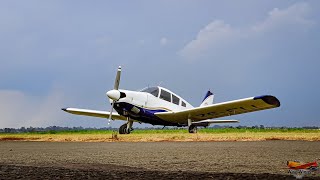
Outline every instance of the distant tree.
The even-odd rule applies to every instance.
[[[21,127],[20,130],[20,132],[26,132],[26,128],[25,127]]]
[[[10,133],[11,132],[10,128],[5,128],[4,131],[6,133]]]

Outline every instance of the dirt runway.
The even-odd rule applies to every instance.
[[[249,142],[170,142],[130,143],[120,142],[108,143],[60,142],[24,142],[2,141],[0,144],[0,179],[296,179],[289,174],[286,165],[287,160],[299,160],[307,162],[320,158],[320,142],[292,141],[271,141]],[[320,179],[320,173],[306,175],[305,179]]]

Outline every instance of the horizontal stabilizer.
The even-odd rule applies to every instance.
[[[237,120],[214,120],[208,119],[210,120],[204,120],[196,122],[191,123],[197,126],[209,126],[210,124],[221,123],[239,123],[239,121]]]

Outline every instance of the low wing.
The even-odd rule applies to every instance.
[[[268,109],[275,108],[280,106],[280,101],[276,97],[268,95],[263,95],[265,96],[260,96],[231,101],[204,106],[176,112],[163,112],[155,113],[156,116],[164,120],[177,123],[186,124],[189,117],[194,123],[195,122],[208,119],[212,119],[222,117],[240,114]]]
[[[110,112],[104,111],[91,110],[87,109],[69,108],[62,108],[62,110],[69,113],[78,115],[89,116],[103,118],[109,118],[110,114]],[[113,112],[112,115],[112,119],[115,120],[126,120],[126,117],[122,116],[115,112]]]

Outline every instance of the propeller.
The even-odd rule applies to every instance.
[[[108,124],[109,126],[112,118],[112,114],[114,107],[115,102],[120,98],[120,92],[118,91],[120,82],[121,72],[121,66],[119,66],[117,72],[115,81],[114,85],[114,89],[107,92],[107,96],[112,100],[112,106],[110,112]]]

